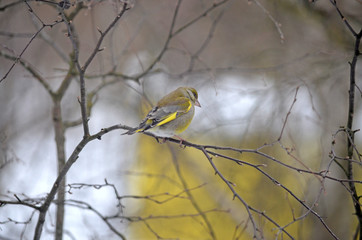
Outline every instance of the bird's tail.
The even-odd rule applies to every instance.
[[[122,135],[131,135],[135,133],[136,133],[137,128],[135,128],[128,130],[128,131],[121,134]]]
[[[135,133],[142,131],[143,129],[138,128],[135,128],[131,129],[126,132],[121,134],[122,135],[133,135]]]

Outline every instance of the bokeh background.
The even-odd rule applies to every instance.
[[[298,168],[318,172],[327,168],[331,162],[330,152],[333,148],[339,156],[346,156],[346,136],[338,133],[335,146],[331,144],[334,135],[347,121],[349,77],[349,62],[353,57],[354,39],[330,1],[252,1],[166,0],[137,0],[130,3],[130,8],[105,38],[97,55],[86,72],[87,93],[94,92],[89,123],[91,134],[117,123],[135,127],[161,97],[180,86],[191,86],[197,89],[202,108],[197,108],[194,120],[182,137],[197,144],[224,146],[243,149],[257,149],[275,158],[277,162],[253,153],[222,152],[230,156],[254,164],[263,164],[263,170],[289,189],[322,217],[333,232],[341,239],[351,239],[357,226],[350,194],[340,182],[328,180],[322,183],[316,175],[299,172],[281,165],[282,163]],[[121,136],[122,131],[114,131],[87,145],[67,175],[67,184],[80,184],[78,189],[67,187],[64,233],[64,239],[120,239],[98,214],[71,200],[87,202],[110,222],[115,229],[129,239],[253,239],[252,227],[245,208],[215,173],[202,152],[192,148],[182,148],[172,143],[158,144],[153,138],[143,135]],[[57,176],[57,162],[52,115],[53,102],[46,90],[19,62],[0,84],[0,199],[14,200],[14,193],[21,198],[45,198]],[[32,42],[30,38],[42,27],[41,21],[47,25],[60,20],[59,10],[50,3],[29,1],[33,15],[24,2],[0,1],[0,7],[16,2],[14,6],[2,8],[0,14],[0,76],[5,76],[14,61],[5,56],[17,56],[30,43],[22,57],[55,90],[60,86],[70,66],[69,55],[73,50],[64,22],[44,28]],[[285,229],[296,239],[333,239],[316,216],[312,214],[288,193],[254,168],[246,165],[239,165],[221,158],[213,158],[217,167],[233,185],[238,194],[252,207],[265,213],[281,226],[289,225]],[[79,40],[79,58],[82,65],[94,49],[100,35],[97,29],[104,31],[122,7],[122,3],[112,0],[75,2],[65,13],[71,13],[80,4],[84,5],[72,22]],[[0,207],[0,239],[29,239],[33,237],[37,213],[24,206],[6,205]],[[80,119],[79,92],[79,80],[75,74],[61,102],[63,121],[71,122]],[[362,26],[362,2],[358,0],[338,1],[339,8],[357,32]],[[253,214],[262,235],[267,239],[288,239],[286,235],[260,214]],[[67,158],[84,135],[82,125],[65,129],[65,149]],[[55,203],[48,212],[42,239],[53,239],[55,228]],[[360,129],[362,120],[361,103],[361,91],[356,89],[354,129]],[[329,174],[338,179],[346,178],[341,168],[332,162]],[[355,83],[361,88],[362,63],[358,60]],[[361,164],[355,163],[355,179],[361,181]],[[179,10],[170,36],[171,24],[178,4]],[[361,147],[361,134],[357,132],[355,146]],[[105,180],[112,185],[100,186],[93,184],[105,184]],[[277,141],[283,131],[281,140]]]

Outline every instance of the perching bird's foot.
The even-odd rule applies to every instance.
[[[160,144],[164,144],[166,142],[166,138],[161,138],[162,140],[161,142],[159,137],[156,137],[156,141]]]
[[[186,147],[187,146],[183,144],[183,142],[187,141],[182,138],[176,135],[174,137],[180,140],[179,144],[180,148],[181,148],[185,149]]]

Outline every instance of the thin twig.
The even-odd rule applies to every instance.
[[[161,59],[164,54],[168,48],[168,46],[173,36],[173,32],[178,14],[182,1],[183,0],[178,0],[178,1],[176,5],[171,23],[170,28],[168,32],[168,36],[164,45],[157,57],[154,60],[149,66],[149,67],[144,70],[141,74],[137,75],[136,79],[140,79],[141,78],[150,72],[153,68]]]
[[[101,51],[100,46],[108,32],[110,31],[121,18],[128,8],[125,2],[122,9],[108,26],[104,32],[101,32],[101,35],[96,45],[96,46],[91,54],[88,58],[83,66],[80,65],[79,60],[79,45],[78,38],[71,22],[72,21],[68,21],[63,11],[61,11],[62,19],[66,23],[68,34],[73,46],[74,56],[74,62],[77,68],[79,73],[80,83],[80,101],[82,121],[83,124],[84,138],[88,137],[90,134],[88,122],[87,103],[86,91],[85,80],[84,76],[86,71],[88,67],[95,57],[97,53]]]
[[[0,52],[0,56],[2,56],[7,59],[11,60],[15,62],[19,62],[35,79],[39,82],[50,95],[53,95],[54,93],[50,86],[47,82],[35,69],[31,64],[23,59],[19,59],[18,57],[12,56],[1,51]]]
[[[347,123],[346,127],[347,139],[347,154],[349,159],[353,159],[354,154],[355,150],[360,160],[360,156],[359,152],[355,146],[354,140],[355,132],[353,129],[354,113],[355,104],[356,74],[356,69],[358,58],[361,54],[359,50],[360,45],[362,37],[362,29],[357,33],[350,24],[337,5],[336,0],[329,0],[335,8],[343,22],[355,38],[354,47],[354,52],[352,62],[349,63],[350,67],[349,95],[349,101]],[[353,181],[348,182],[355,211],[355,215],[357,216],[359,229],[356,233],[359,232],[359,239],[362,240],[362,208],[359,202],[360,196],[357,191],[354,181],[354,171],[352,162],[348,160],[346,173],[348,179]]]
[[[233,194],[233,198],[237,198],[244,206],[248,214],[250,220],[253,226],[253,228],[254,236],[252,237],[259,239],[257,232],[259,231],[253,216],[250,211],[250,208],[246,201],[236,192],[230,181],[227,180],[221,173],[217,168],[213,162],[211,157],[209,156],[209,152],[206,151],[205,148],[201,148],[200,150],[201,150],[213,168],[215,172],[225,183],[232,192]]]
[[[195,198],[191,193],[190,191],[186,191],[186,193],[192,205],[197,212],[198,212],[205,223],[210,235],[212,239],[216,240],[217,239],[216,236],[213,226],[210,221],[202,210],[200,206],[197,202]],[[177,174],[184,188],[185,189],[189,189],[188,185],[186,181],[181,172],[181,170],[179,164],[174,148],[173,149],[170,145],[169,147],[172,155],[174,165],[176,169]]]
[[[50,205],[58,191],[61,182],[64,178],[71,167],[77,160],[79,154],[88,143],[96,139],[100,139],[105,134],[111,131],[118,129],[130,129],[129,127],[118,124],[107,128],[103,129],[97,133],[81,140],[75,148],[61,171],[60,172],[49,193],[45,201],[42,206],[41,205],[37,223],[34,236],[34,240],[39,240],[41,236],[42,231],[45,220],[45,217]]]
[[[286,124],[288,120],[289,115],[290,115],[294,105],[295,104],[297,100],[297,96],[299,88],[299,85],[296,89],[293,101],[287,113],[284,121],[283,124],[280,134],[280,136],[279,136],[277,141],[280,141],[282,137]]]
[[[283,43],[285,39],[284,34],[281,28],[281,25],[270,13],[258,0],[253,0],[251,1],[255,2],[258,7],[262,9],[262,10],[273,23],[278,32],[280,37],[281,43]]]
[[[27,1],[25,0],[25,4],[26,4],[31,15],[38,19],[41,22],[42,26],[33,34],[31,38],[27,43],[19,55],[18,55],[9,69],[5,74],[0,80],[0,83],[6,78],[15,66],[20,60],[27,49],[33,41],[39,34],[44,28],[48,27],[52,27],[61,22],[63,22],[58,20],[51,24],[46,24],[39,18],[37,14],[35,14],[33,10]]]
[[[42,25],[32,36],[23,49],[20,53],[16,58],[11,66],[5,74],[0,80],[0,84],[4,79],[6,79],[12,70],[15,66],[20,60],[25,52],[33,41],[39,34],[44,28],[48,27],[52,27],[61,22],[63,21],[55,21],[54,23],[50,24],[46,24],[35,14],[33,10],[26,0],[25,1],[25,3],[28,7],[28,11],[42,23]]]

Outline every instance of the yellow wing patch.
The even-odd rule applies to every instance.
[[[177,115],[177,113],[182,112],[187,113],[190,109],[192,106],[191,101],[187,99],[187,102],[184,104],[188,104],[186,111],[177,111],[169,115],[163,120],[156,125],[157,126],[161,126],[175,119],[176,119]]]
[[[187,113],[189,111],[192,106],[191,101],[189,99],[188,102],[189,105],[186,111]]]
[[[166,117],[163,121],[159,122],[156,126],[162,126],[162,125],[167,123],[175,119],[177,114],[177,112],[175,112],[171,114]]]

